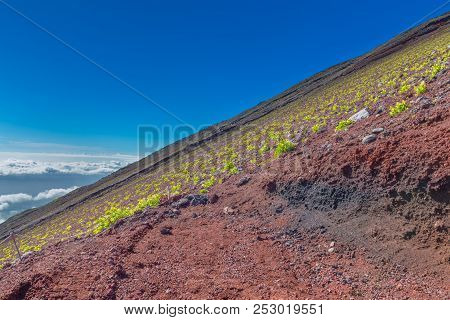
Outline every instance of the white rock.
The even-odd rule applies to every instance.
[[[234,209],[229,207],[225,207],[223,210],[223,213],[226,214],[234,214],[235,212],[235,210]]]
[[[374,128],[372,131],[373,134],[377,134],[383,132],[384,130],[384,128],[380,127],[378,128]]]
[[[349,120],[350,120],[355,122],[366,118],[370,115],[367,109],[365,108],[364,108],[350,117]]]
[[[32,251],[29,251],[25,252],[25,253],[21,255],[21,259],[24,259],[32,255],[33,253]]]

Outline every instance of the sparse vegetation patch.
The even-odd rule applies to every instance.
[[[401,113],[407,110],[408,110],[409,107],[408,104],[404,101],[400,102],[398,102],[394,105],[396,106],[391,106],[389,111],[389,115],[392,117],[396,116]]]
[[[417,96],[424,94],[427,90],[426,85],[424,81],[422,81],[419,85],[414,88],[415,91]]]
[[[348,128],[355,122],[349,119],[347,119],[339,122],[335,129],[335,131],[340,131],[348,129]]]
[[[287,152],[291,151],[295,149],[295,144],[289,140],[285,139],[282,139],[278,144],[275,149],[274,154],[275,157],[278,157]]]

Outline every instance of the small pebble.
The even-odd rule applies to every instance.
[[[237,184],[237,186],[242,186],[246,184],[250,181],[250,178],[247,176],[245,176],[239,180]]]
[[[382,127],[378,128],[374,128],[372,131],[373,134],[377,134],[383,132],[384,130],[384,128],[380,128]]]
[[[362,141],[363,144],[368,144],[376,140],[376,136],[375,134],[372,134],[365,136]]]
[[[173,228],[169,227],[164,227],[160,229],[160,233],[163,235],[172,235],[172,231],[171,229]]]

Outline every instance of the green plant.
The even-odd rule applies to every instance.
[[[223,169],[224,171],[229,173],[232,174],[236,174],[238,173],[238,169],[234,163],[234,162],[230,160],[226,160]]]
[[[177,184],[172,186],[170,190],[170,194],[173,195],[178,195],[180,193],[181,189],[181,183],[179,183]]]
[[[409,107],[405,101],[401,101],[403,102],[397,102],[395,106],[391,106],[390,109],[389,114],[391,117],[396,116],[401,113],[407,110],[408,110]]]
[[[259,152],[261,155],[269,151],[270,149],[269,145],[266,143],[264,143],[259,150]]]
[[[200,179],[200,177],[196,175],[196,177],[195,175],[192,179],[193,185],[197,185],[199,183]]]
[[[154,194],[152,195],[151,195],[146,198],[139,200],[138,204],[137,205],[134,209],[135,209],[133,213],[137,211],[143,210],[148,207],[154,208],[159,206],[161,198],[161,195],[159,194]]]
[[[335,129],[335,131],[340,131],[345,130],[355,122],[349,119],[347,119],[339,122]]]
[[[283,138],[282,137],[280,132],[276,132],[273,131],[269,132],[269,134],[268,134],[271,141],[279,141]]]
[[[154,194],[143,199],[139,200],[138,204],[133,208],[127,207],[123,208],[113,205],[105,211],[105,213],[94,221],[95,228],[92,232],[93,234],[97,234],[108,228],[114,224],[119,220],[130,216],[148,207],[156,207],[160,205],[161,194]]]
[[[202,183],[202,184],[203,189],[207,189],[206,190],[213,186],[216,182],[216,178],[213,176],[212,176],[207,180]]]
[[[443,65],[438,63],[438,64],[433,65],[431,69],[430,79],[431,77],[431,79],[435,78],[438,73],[445,68],[444,67]]]
[[[93,234],[97,234],[108,228],[119,220],[132,215],[133,211],[129,208],[125,208],[111,207],[105,213],[105,214],[94,221],[95,227],[93,231]]]
[[[419,85],[414,88],[415,91],[417,96],[424,94],[427,90],[426,85],[424,81],[422,81]]]
[[[410,89],[410,85],[406,83],[405,83],[403,84],[402,84],[399,90],[400,95],[401,94],[406,92]]]
[[[256,146],[254,145],[248,145],[246,148],[247,151],[252,151],[256,149]]]
[[[316,124],[312,126],[312,131],[313,133],[317,133],[320,129],[320,128],[323,126],[319,123]]]
[[[274,156],[277,157],[287,152],[291,151],[295,149],[295,144],[289,140],[285,139],[282,139],[277,145],[274,152]]]

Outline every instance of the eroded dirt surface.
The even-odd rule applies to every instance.
[[[416,101],[411,106],[411,110],[394,118],[389,117],[386,110],[389,101],[380,101],[380,115],[374,114],[352,126],[350,130],[336,134],[331,130],[318,134],[316,138],[276,161],[267,169],[245,173],[249,181],[242,183],[244,174],[235,175],[210,191],[209,203],[174,210],[169,203],[122,221],[113,228],[97,236],[60,243],[28,256],[0,271],[0,299],[310,299],[449,299],[449,280],[448,219],[450,195],[450,157],[449,73],[437,77],[425,95],[431,102]],[[362,145],[361,140],[376,127],[384,128],[374,142]]]

